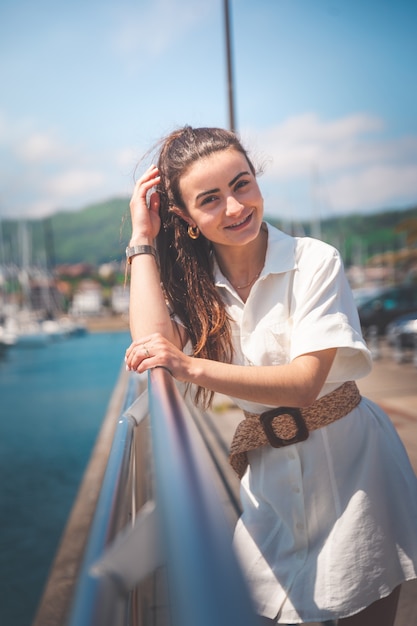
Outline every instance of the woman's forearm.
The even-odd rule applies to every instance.
[[[176,345],[180,346],[179,336],[170,317],[160,283],[159,269],[155,257],[151,254],[140,254],[131,258],[130,295],[130,307],[129,311],[130,329],[133,340],[138,340],[147,335],[157,332]]]
[[[299,356],[290,363],[282,365],[260,366],[235,365],[211,360],[195,358],[185,354],[169,341],[161,334],[152,334],[139,341],[133,342],[126,352],[126,362],[129,368],[140,373],[152,368],[160,366],[166,367],[177,380],[198,386],[233,397],[274,406],[291,406],[298,407],[309,406],[318,396],[328,375],[336,353],[336,349],[329,349]]]
[[[134,341],[139,341],[145,336],[155,333],[159,333],[176,346],[180,347],[181,339],[175,324],[171,320],[161,285],[158,263],[155,255],[151,253],[154,248],[154,241],[161,226],[159,211],[160,202],[159,194],[155,192],[151,193],[148,205],[147,195],[160,181],[159,171],[153,164],[141,177],[137,182],[130,203],[132,226],[132,232],[129,247],[139,246],[141,250],[135,255],[130,258],[130,307],[129,311],[131,335]]]
[[[298,407],[309,406],[317,397],[326,379],[337,350],[330,349],[315,353],[303,355],[286,365],[268,366],[239,366],[205,360],[193,359],[189,381],[219,393],[246,400],[274,406],[291,406]]]

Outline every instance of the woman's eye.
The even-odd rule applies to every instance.
[[[235,186],[235,191],[236,191],[248,185],[249,183],[249,181],[247,180],[239,180]]]
[[[207,196],[202,200],[201,205],[210,204],[208,203],[214,202],[217,198],[217,197],[213,195],[211,196]]]

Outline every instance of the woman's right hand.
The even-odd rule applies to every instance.
[[[139,244],[144,241],[153,241],[159,232],[161,224],[161,220],[159,214],[160,201],[158,192],[153,192],[150,197],[148,207],[146,199],[148,192],[161,181],[158,168],[153,164],[146,171],[137,181],[130,201],[130,207],[132,226],[132,230],[131,245]]]

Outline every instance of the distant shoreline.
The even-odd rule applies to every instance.
[[[101,332],[129,332],[129,323],[127,315],[102,315],[104,316],[99,316],[84,318],[83,321],[88,331],[92,333]]]

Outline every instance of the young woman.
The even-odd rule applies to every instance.
[[[127,254],[131,269],[131,299],[130,324],[133,341],[126,353],[127,368],[141,372],[162,364],[175,378],[197,389],[196,402],[209,403],[214,392],[230,395],[245,413],[231,446],[231,463],[241,477],[242,516],[236,527],[234,541],[258,611],[270,623],[301,623],[339,619],[340,626],[393,626],[401,582],[417,577],[417,482],[404,449],[389,419],[375,404],[360,396],[354,380],[370,372],[370,356],[361,335],[357,313],[338,252],[327,244],[308,238],[293,238],[263,222],[263,201],[253,165],[235,134],[222,129],[185,127],[172,133],[160,144],[158,166],[151,166],[137,182],[131,201],[132,234]]]

